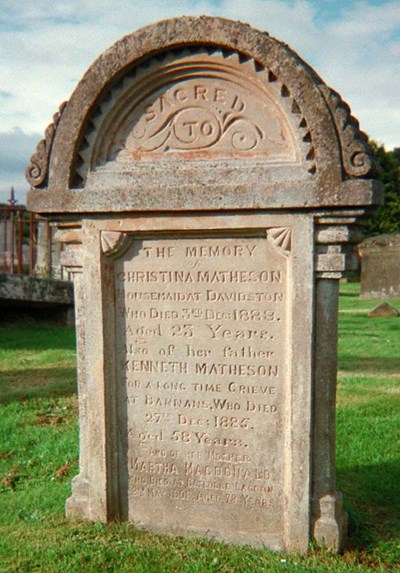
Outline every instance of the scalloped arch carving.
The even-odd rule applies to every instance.
[[[84,182],[89,172],[109,162],[125,163],[172,157],[181,159],[250,158],[277,164],[303,165],[310,174],[316,173],[312,138],[305,119],[296,100],[292,97],[288,88],[269,70],[236,52],[203,47],[162,53],[127,72],[103,97],[91,114],[78,154],[79,160],[76,171],[78,181]]]

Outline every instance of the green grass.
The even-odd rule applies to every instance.
[[[341,289],[341,298],[339,320],[338,400],[337,417],[337,469],[339,489],[343,490],[350,519],[350,543],[360,551],[364,559],[372,563],[382,562],[386,568],[400,566],[400,317],[368,318],[366,314],[380,302],[358,300],[359,284],[344,284]],[[400,300],[389,302],[400,310]]]
[[[337,428],[337,461],[338,489],[343,491],[350,522],[349,547],[341,557],[311,546],[308,556],[289,556],[262,549],[255,550],[247,547],[233,547],[200,539],[186,539],[157,535],[137,530],[125,524],[91,524],[64,518],[64,503],[70,492],[70,480],[77,472],[78,443],[74,334],[71,329],[32,323],[0,326],[0,572],[78,573],[83,572],[175,573],[338,572],[399,571],[400,555],[400,435],[400,319],[368,319],[367,312],[379,302],[358,300],[358,285],[344,284],[341,291]],[[399,300],[393,304],[400,308]]]
[[[47,325],[40,323],[17,323],[0,325],[0,399],[2,403],[15,400],[43,397],[43,398],[75,394],[76,386],[75,359],[76,353],[74,332],[70,328]]]

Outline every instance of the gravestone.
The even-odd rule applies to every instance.
[[[381,235],[367,238],[357,247],[362,260],[361,267],[361,287],[360,298],[365,299],[393,299],[400,298],[400,234],[393,234],[389,235]]]
[[[357,220],[382,201],[380,188],[373,178],[371,151],[347,105],[287,45],[242,23],[207,17],[186,17],[157,23],[124,38],[94,61],[68,102],[62,106],[28,166],[29,208],[55,223],[63,246],[62,263],[74,277],[77,327],[80,436],[80,469],[67,504],[67,514],[102,521],[121,519],[150,530],[207,537],[304,553],[310,538],[340,551],[347,522],[335,483],[335,397],[338,281],[356,262],[352,249],[358,238]]]
[[[381,303],[369,312],[367,316],[371,318],[379,318],[396,317],[400,316],[400,312],[396,308],[391,305],[387,303]]]

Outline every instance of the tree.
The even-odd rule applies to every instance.
[[[371,235],[381,234],[400,233],[400,146],[391,151],[386,151],[384,145],[379,145],[372,141],[375,154],[375,159],[378,170],[378,179],[382,182],[384,189],[385,204],[378,209],[375,217],[370,220],[367,226],[367,232]]]

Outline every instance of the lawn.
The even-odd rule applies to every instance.
[[[262,549],[239,548],[200,539],[165,537],[137,530],[125,524],[100,525],[64,519],[64,503],[70,492],[70,480],[77,472],[78,445],[74,331],[70,328],[33,323],[0,324],[0,572],[78,573],[82,572],[181,573],[329,572],[399,571],[400,548],[400,318],[367,319],[367,312],[379,301],[359,301],[357,284],[343,284],[341,290],[339,324],[339,360],[337,426],[337,462],[338,488],[343,492],[350,521],[348,548],[341,557],[311,546],[308,556],[285,555]],[[400,310],[400,301],[393,302]]]

